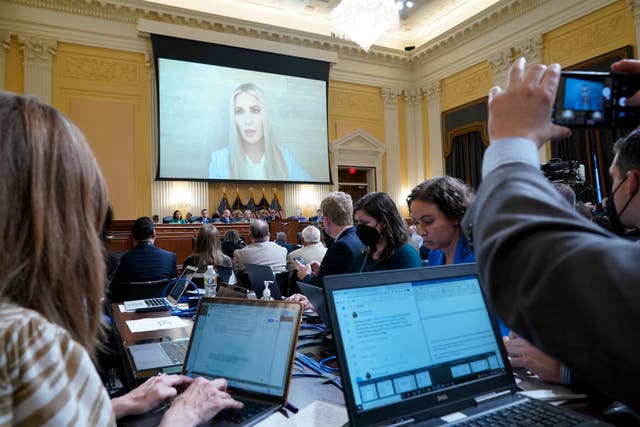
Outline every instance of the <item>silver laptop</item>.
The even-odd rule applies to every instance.
[[[498,419],[505,416],[507,425],[518,425],[519,421],[535,418],[534,413],[545,413],[537,425],[607,425],[602,422],[568,410],[519,395],[497,326],[476,274],[475,263],[440,267],[412,269],[324,277],[324,286],[327,305],[334,336],[350,426],[391,425],[408,424],[426,426],[453,425],[500,425]]]
[[[156,369],[182,365],[184,361],[189,340],[188,338],[184,338],[168,341],[141,344],[129,346],[128,349],[131,354],[137,371]]]
[[[228,391],[232,397],[244,403],[244,409],[233,411],[224,411],[206,425],[224,426],[231,425],[250,426],[260,421],[284,406],[287,398],[302,312],[302,304],[283,301],[269,301],[227,298],[201,298],[182,371],[184,375],[211,379],[224,378],[228,380]],[[158,424],[165,408],[152,413],[119,421],[121,426],[154,426]]]
[[[167,306],[172,307],[176,306],[178,302],[188,287],[193,277],[197,271],[197,267],[191,266],[184,267],[184,269],[180,277],[176,280],[174,285],[169,292],[168,295],[163,298],[151,298],[138,300],[126,301],[124,303],[125,309],[129,311],[152,311],[165,309]]]

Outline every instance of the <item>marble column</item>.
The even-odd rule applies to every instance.
[[[52,98],[52,61],[57,49],[57,41],[32,35],[18,35],[18,42],[24,56],[24,88],[25,94],[35,95],[47,104],[51,104]]]
[[[398,88],[382,88],[381,95],[383,99],[384,109],[384,140],[386,147],[386,191],[396,203],[401,202],[401,189],[402,185],[401,178],[401,164],[400,151],[399,130],[398,97],[402,95],[402,90]],[[377,189],[379,192],[383,189]]]
[[[404,91],[404,99],[406,103],[407,146],[408,186],[412,188],[418,183],[424,180],[424,139],[421,103],[423,97],[421,89],[413,89]]]
[[[441,86],[440,81],[434,81],[429,83],[423,88],[423,92],[427,98],[428,120],[429,146],[429,166],[427,174],[424,178],[428,178],[444,174],[442,136],[442,119],[440,99],[440,94]]]

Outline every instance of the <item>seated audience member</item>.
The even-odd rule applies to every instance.
[[[233,259],[235,250],[243,248],[245,245],[241,241],[240,236],[237,230],[233,229],[226,231],[224,237],[221,248],[223,253],[232,259]]]
[[[297,248],[297,246],[293,244],[288,243],[287,240],[287,234],[284,232],[277,232],[276,235],[275,243],[280,246],[286,249],[288,254],[292,251]]]
[[[152,220],[154,224],[159,224],[160,222],[160,220],[159,215],[155,214],[152,216]]]
[[[119,266],[114,279],[119,282],[136,282],[151,281],[165,279],[169,279],[177,276],[176,259],[176,254],[159,248],[154,245],[156,235],[153,224],[148,217],[141,217],[136,220],[132,226],[131,231],[135,246],[121,257]]]
[[[100,238],[108,206],[106,184],[95,159],[80,130],[59,112],[34,98],[0,92],[0,190],[0,240],[0,314],[3,367],[0,377],[3,387],[0,403],[3,424],[20,426],[69,425],[100,427],[115,425],[115,418],[148,412],[165,402],[172,402],[160,425],[196,426],[209,419],[222,409],[242,407],[226,393],[226,381],[171,375],[155,376],[127,394],[110,401],[90,357],[99,345],[104,287],[104,248]],[[14,226],[11,213],[15,208],[25,212],[50,201],[46,216],[29,215],[22,218],[23,228]],[[46,227],[54,222],[57,227]]]
[[[422,263],[418,252],[412,245],[407,242],[409,235],[407,227],[395,204],[389,195],[383,192],[374,192],[365,195],[354,204],[354,222],[356,226],[356,233],[359,239],[365,246],[361,253],[357,255],[347,273],[355,273],[382,270],[386,270],[421,267]]]
[[[548,140],[567,137],[571,130],[550,123],[551,112],[560,77],[560,65],[534,65],[526,72],[524,58],[520,58],[511,66],[505,90],[495,87],[489,93],[489,133],[491,144],[483,158],[483,180],[474,203],[463,221],[463,227],[476,252],[481,281],[488,289],[495,307],[507,324],[541,350],[557,359],[603,394],[626,403],[636,410],[640,409],[640,395],[636,392],[640,360],[637,356],[640,319],[640,268],[637,261],[640,256],[639,244],[613,236],[559,201],[560,197],[540,171],[538,151]],[[627,226],[640,226],[640,199],[637,195],[640,185],[640,130],[635,130],[615,144],[613,161],[609,170],[612,180],[609,212]],[[640,60],[622,60],[610,66],[613,72],[640,74]],[[640,92],[627,99],[627,106],[640,106]]]
[[[275,273],[286,270],[286,257],[287,253],[286,249],[270,241],[269,226],[267,222],[262,220],[256,220],[250,226],[250,235],[251,243],[245,247],[234,252],[233,265],[235,272],[241,274],[246,272],[245,265],[247,263],[270,266]]]
[[[318,286],[323,286],[322,280],[325,275],[346,273],[354,259],[363,249],[363,245],[360,241],[353,226],[353,206],[351,196],[343,192],[330,192],[321,203],[321,209],[324,214],[323,223],[325,232],[335,240],[328,249],[321,263],[313,261],[304,265],[296,261],[297,265],[297,273],[299,280]]]
[[[175,210],[173,214],[172,218],[170,222],[172,224],[186,224],[187,222],[186,220],[182,218],[181,212],[179,210]]]
[[[205,224],[209,224],[213,222],[212,218],[209,217],[209,212],[207,208],[201,210],[201,216],[199,220],[200,223]]]
[[[322,212],[322,210],[321,209],[317,209],[314,216],[311,216],[309,219],[310,222],[314,222],[319,223],[323,221]]]
[[[425,245],[430,251],[427,261],[426,267],[470,262],[474,262],[475,258],[469,244],[462,233],[460,222],[474,197],[473,190],[460,180],[449,176],[441,176],[432,178],[420,184],[413,189],[407,199],[411,216]]]
[[[230,209],[225,209],[222,214],[220,221],[222,223],[230,224],[234,222],[232,216]]]
[[[232,267],[232,262],[231,258],[224,254],[221,249],[221,242],[219,233],[216,227],[210,224],[205,224],[200,227],[197,235],[194,250],[192,254],[183,261],[183,269],[187,266],[194,266],[198,268],[198,272],[205,272],[208,265]]]
[[[292,272],[297,269],[296,257],[302,258],[306,264],[313,262],[321,263],[328,249],[321,243],[321,240],[320,230],[316,227],[311,225],[304,228],[301,233],[302,243],[303,247],[292,251],[288,254],[287,269]]]

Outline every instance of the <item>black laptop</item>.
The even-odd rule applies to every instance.
[[[246,272],[252,288],[258,299],[262,298],[265,287],[264,282],[266,281],[270,281],[269,288],[271,292],[271,297],[275,300],[281,300],[282,296],[276,281],[275,275],[270,266],[247,263],[245,265]]]
[[[508,420],[505,425],[525,425],[533,420],[541,425],[608,425],[574,412],[519,395],[496,322],[490,314],[492,310],[477,278],[475,263],[439,267],[411,269],[324,277],[324,286],[328,312],[333,329],[346,404],[351,426],[390,425],[410,424],[430,426],[445,425],[501,425],[497,419],[504,414]],[[539,411],[552,418],[536,418]]]
[[[245,406],[240,410],[224,411],[205,426],[250,426],[264,419],[285,405],[289,388],[302,312],[302,304],[291,302],[225,298],[206,298],[201,299],[182,370],[183,374],[192,377],[204,377],[208,379],[224,378],[228,380],[228,392],[234,398],[243,402]],[[143,427],[159,425],[166,406],[152,413],[120,420],[117,425]]]

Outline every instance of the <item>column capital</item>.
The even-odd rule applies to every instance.
[[[511,48],[507,48],[493,54],[489,56],[488,60],[493,70],[494,76],[500,75],[506,72],[512,64],[514,56],[514,50]]]
[[[525,57],[527,63],[531,65],[540,63],[542,58],[542,50],[544,44],[542,34],[536,36],[530,37],[524,40],[517,42],[514,47],[514,51],[517,57]]]
[[[428,82],[422,89],[423,94],[426,95],[429,102],[439,100],[440,95],[441,91],[441,83],[438,79],[437,81]]]
[[[8,50],[10,48],[11,44],[11,37],[12,33],[8,31],[0,31],[0,43],[2,47],[4,50]]]
[[[413,107],[418,106],[421,101],[423,97],[422,89],[418,88],[414,88],[412,89],[405,89],[403,92],[404,96],[404,100],[406,101],[408,106]]]
[[[23,51],[25,60],[33,61],[35,62],[50,63],[57,52],[57,41],[52,39],[28,35],[18,35],[18,39],[20,48]]]
[[[640,0],[626,0],[627,5],[632,11],[636,20],[640,17]]]
[[[381,90],[381,95],[385,106],[397,106],[398,102],[398,98],[402,93],[402,89],[398,88],[393,88],[383,87]]]

